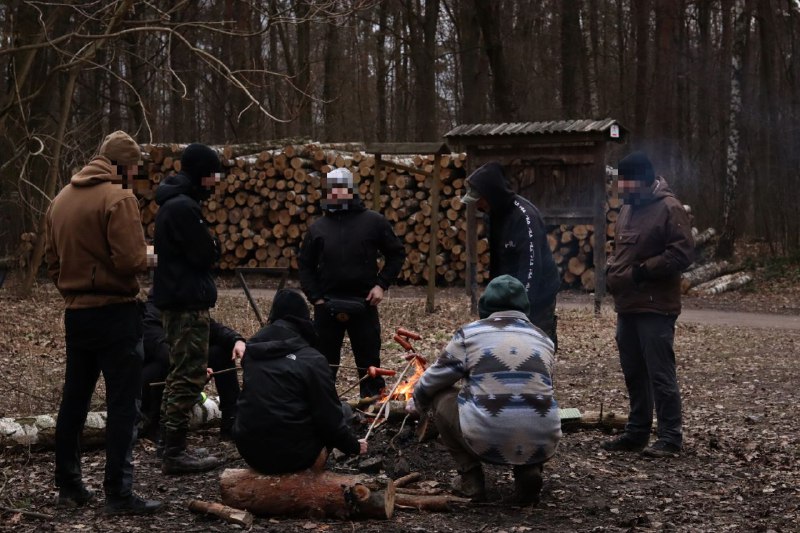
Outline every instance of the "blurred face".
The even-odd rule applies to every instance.
[[[331,201],[334,202],[345,200],[349,200],[353,198],[353,190],[348,187],[334,187],[327,190],[326,198]]]
[[[490,206],[487,200],[484,197],[480,197],[475,203],[476,209],[484,213],[489,213],[490,211]]]
[[[635,203],[640,200],[649,193],[651,186],[642,181],[629,179],[622,175],[619,175],[618,180],[618,189],[620,197],[624,203]]]
[[[217,184],[221,183],[222,173],[214,173],[213,175],[201,178],[201,183],[202,187],[209,190],[213,190]]]

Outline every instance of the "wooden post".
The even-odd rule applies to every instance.
[[[372,190],[373,198],[372,200],[373,210],[377,212],[381,212],[380,192],[381,190],[380,184],[381,176],[381,172],[383,168],[381,154],[377,153],[375,155],[375,170],[372,185]]]
[[[594,195],[594,236],[595,240],[593,252],[594,256],[595,288],[594,309],[596,317],[600,315],[602,300],[605,294],[606,280],[605,270],[607,261],[605,244],[606,234],[606,214],[605,210],[606,198],[605,143],[597,142],[595,149],[595,157],[594,172],[595,176]]]
[[[466,292],[470,297],[470,312],[473,316],[477,314],[477,235],[476,208],[474,202],[467,205],[466,213],[467,221],[467,236],[466,249],[468,260],[467,259],[466,282]]]
[[[438,238],[437,234],[439,227],[440,197],[440,163],[441,155],[437,153],[434,158],[433,168],[433,175],[429,178],[432,180],[431,187],[431,202],[432,206],[430,230],[430,243],[428,259],[428,278],[426,308],[427,313],[433,313],[435,308],[436,270],[436,259],[438,251]]]

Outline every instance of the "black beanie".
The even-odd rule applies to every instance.
[[[291,289],[280,289],[276,294],[274,298],[268,319],[269,323],[292,316],[303,320],[310,321],[310,313],[304,297],[298,291]]]
[[[618,165],[618,174],[629,180],[642,181],[647,185],[651,185],[655,179],[655,173],[651,162],[645,153],[641,151],[637,151],[630,154],[621,160]]]
[[[527,315],[530,310],[530,305],[527,294],[524,287],[520,281],[513,277],[506,274],[493,279],[487,286],[485,291],[478,302],[479,316],[482,320],[495,312],[512,310],[522,312]]]
[[[221,166],[219,158],[216,152],[206,145],[194,143],[186,147],[181,157],[181,171],[191,179],[193,185],[199,189],[201,186],[201,179],[204,177],[209,177],[221,171]]]

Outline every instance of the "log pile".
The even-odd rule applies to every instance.
[[[377,171],[376,159],[357,144],[323,145],[307,142],[261,149],[256,145],[216,147],[223,164],[224,175],[214,195],[203,204],[203,213],[222,246],[221,270],[231,270],[237,267],[286,267],[296,270],[299,247],[310,224],[320,215],[319,204],[322,194],[322,176],[332,168],[347,167],[356,177],[361,197],[369,208],[373,207],[372,184]],[[439,244],[435,260],[437,285],[463,284],[467,266],[465,208],[459,199],[465,192],[465,154],[444,154],[440,161],[441,188],[438,224],[432,229],[431,179],[412,170],[433,171],[434,156],[422,155],[399,158],[383,157],[408,168],[402,170],[383,166],[380,175],[380,208],[405,244],[407,258],[399,278],[402,283],[425,284],[428,277],[427,264],[432,230],[436,232]],[[594,290],[593,249],[595,238],[592,225],[549,227],[549,243],[563,275],[564,286]],[[153,190],[165,177],[180,170],[180,155],[185,145],[144,145],[143,149],[150,189],[143,193],[140,201],[146,237],[153,238],[156,207]],[[483,224],[478,222],[478,282],[485,281],[488,275],[488,244]],[[602,244],[610,248],[619,201],[609,196],[608,203],[609,230]]]

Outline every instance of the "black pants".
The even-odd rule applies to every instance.
[[[166,341],[145,346],[145,360],[142,372],[142,404],[141,409],[147,431],[153,438],[159,426],[161,405],[164,387],[160,386],[151,387],[150,383],[164,382],[169,370],[169,347]],[[240,389],[238,378],[236,372],[227,372],[214,377],[214,382],[220,398],[220,408],[222,415],[221,425],[225,429],[230,429],[235,418],[236,406]],[[233,368],[235,364],[231,358],[231,349],[212,343],[209,347],[209,367],[216,371]]]
[[[142,358],[141,337],[142,333],[140,313],[135,302],[97,308],[65,310],[66,364],[64,388],[56,426],[56,453],[55,482],[59,488],[69,490],[81,486],[80,439],[98,377],[102,373],[105,381],[107,410],[106,433],[106,457],[104,489],[107,496],[124,497],[131,493],[133,478],[132,449],[136,437]]]
[[[658,438],[680,446],[682,442],[681,401],[676,373],[675,356],[673,348],[676,317],[651,313],[618,314],[616,337],[621,365],[630,399],[630,412],[626,432],[632,437],[646,443],[650,434],[654,406],[658,422]]]
[[[328,311],[324,305],[316,305],[314,316],[314,324],[318,337],[318,349],[327,359],[331,365],[339,365],[341,356],[340,354],[345,332],[348,334],[358,371],[359,379],[365,376],[368,366],[380,366],[381,330],[377,307],[369,305],[364,312],[350,316],[349,320],[343,322],[339,320]],[[385,385],[384,379],[379,376],[375,378],[368,378],[361,382],[360,389],[360,397],[376,396]],[[335,379],[338,370],[338,366],[332,366],[332,372]]]
[[[558,350],[557,323],[557,316],[555,315],[556,301],[556,296],[553,296],[552,300],[543,304],[535,305],[531,304],[531,310],[529,316],[529,320],[546,334],[547,334],[554,344],[554,351]]]

